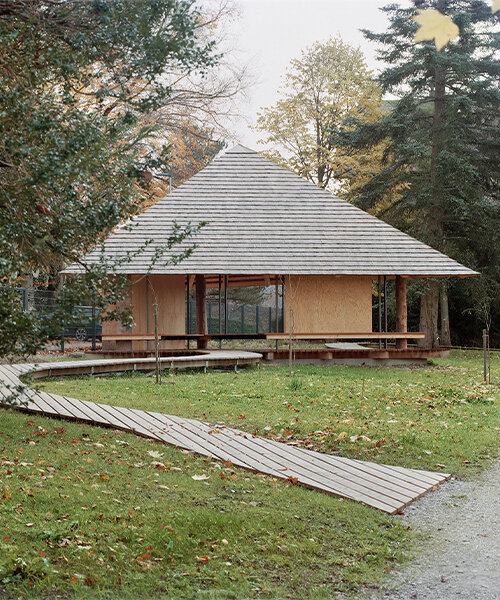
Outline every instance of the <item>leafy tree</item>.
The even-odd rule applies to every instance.
[[[215,138],[212,131],[202,130],[195,126],[190,127],[186,125],[185,132],[180,132],[169,137],[169,143],[171,150],[171,161],[172,185],[177,186],[184,182],[210,163],[215,157],[220,152],[226,147],[226,141]]]
[[[392,110],[374,124],[358,124],[356,131],[342,135],[344,145],[350,149],[367,148],[386,142],[385,167],[357,191],[356,204],[368,210],[390,200],[379,214],[400,228],[482,273],[480,281],[441,283],[434,280],[421,289],[420,329],[428,332],[427,345],[436,346],[439,338],[438,315],[441,311],[441,343],[450,344],[448,309],[448,295],[451,290],[462,299],[462,313],[454,317],[461,320],[475,307],[500,306],[500,209],[498,157],[500,136],[498,75],[500,71],[498,59],[499,36],[491,6],[480,0],[412,0],[410,8],[392,4],[382,9],[389,17],[390,29],[383,33],[364,32],[367,38],[379,43],[379,56],[388,66],[378,78],[383,91],[398,96]],[[433,42],[413,43],[418,24],[413,19],[417,9],[435,8],[444,15],[451,17],[459,29],[459,37],[438,52]],[[331,141],[339,143],[339,135]]]
[[[161,76],[167,71],[202,74],[216,64],[218,59],[212,42],[199,39],[201,15],[193,0],[25,0],[21,2],[0,2],[0,192],[0,355],[34,352],[51,332],[53,322],[62,323],[78,299],[92,291],[97,295],[97,305],[103,310],[109,303],[117,306],[125,291],[125,278],[116,275],[116,265],[101,264],[89,270],[86,277],[61,293],[61,302],[54,315],[41,318],[31,313],[23,313],[15,287],[20,277],[29,273],[41,274],[60,267],[61,263],[77,261],[84,252],[104,238],[116,225],[135,213],[140,206],[141,190],[147,190],[149,172],[154,169],[164,169],[168,156],[152,143],[159,130],[154,124],[142,124],[143,115],[165,106],[173,92],[171,82]],[[170,253],[174,244],[192,233],[193,227],[182,230],[175,227],[164,255],[158,251],[157,260],[180,260]],[[128,316],[117,308],[108,318],[120,318]]]
[[[181,124],[182,128],[167,137],[168,163],[165,171],[157,171],[149,173],[150,182],[143,196],[142,203],[142,209],[147,208],[168,194],[173,188],[177,187],[190,178],[207,165],[226,145],[225,141],[216,137],[214,131],[200,128],[186,120]]]
[[[340,150],[332,142],[331,131],[342,128],[347,119],[357,118],[369,122],[377,120],[381,114],[380,90],[367,67],[361,50],[344,42],[338,36],[323,43],[317,43],[304,51],[300,59],[293,60],[285,76],[280,98],[274,107],[262,109],[259,115],[257,129],[266,134],[261,143],[270,144],[274,148],[267,153],[270,158],[294,171],[321,187],[333,189],[344,196],[348,194],[352,186],[360,185],[372,171],[377,169],[378,162],[381,157],[381,147],[360,152],[352,152],[347,148]]]
[[[203,0],[202,7],[203,11],[198,24],[197,35],[201,43],[215,43],[219,53],[216,66],[205,71],[181,70],[175,67],[166,69],[162,76],[169,83],[172,93],[162,106],[150,113],[148,121],[160,126],[162,130],[169,138],[185,136],[189,141],[194,137],[208,141],[210,137],[215,140],[221,138],[231,138],[233,122],[241,118],[241,99],[244,92],[252,83],[249,65],[236,58],[228,30],[232,21],[239,16],[236,5],[229,0]]]

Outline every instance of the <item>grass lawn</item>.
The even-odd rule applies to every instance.
[[[11,597],[117,598],[333,598],[336,592],[356,592],[362,585],[375,585],[386,572],[412,552],[413,533],[396,519],[367,507],[191,455],[130,434],[0,410],[0,585]],[[162,387],[142,375],[50,380],[40,384],[46,390],[80,398],[216,421],[307,447],[406,466],[445,470],[460,476],[472,475],[498,453],[498,386],[482,386],[480,354],[455,352],[450,360],[435,361],[440,365],[416,369],[377,369],[334,367],[298,367],[295,378],[289,378],[285,367],[252,368],[239,372],[183,372],[165,376]],[[500,381],[500,357],[492,357],[492,382]]]
[[[13,598],[209,598],[218,599],[241,598],[331,598],[336,591],[355,590],[360,585],[376,583],[383,573],[405,557],[412,533],[392,517],[367,507],[237,469],[125,433],[0,410],[0,589]],[[161,462],[163,469],[151,464]]]
[[[472,474],[493,456],[497,455],[500,421],[497,401],[500,388],[500,353],[492,354],[491,377],[495,385],[482,385],[482,356],[480,352],[453,351],[451,359],[436,360],[434,365],[422,368],[368,368],[299,366],[293,378],[288,377],[288,367],[265,366],[244,370],[239,373],[180,371],[174,375],[164,374],[163,385],[157,387],[152,378],[140,374],[123,376],[66,378],[42,382],[42,389],[75,398],[150,410],[215,422],[222,422],[250,432],[313,449],[409,467],[449,472],[462,477]]]

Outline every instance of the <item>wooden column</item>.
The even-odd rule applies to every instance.
[[[400,276],[396,276],[396,332],[407,332],[407,290],[406,279]],[[396,349],[407,349],[407,339],[400,339],[396,341]]]
[[[204,275],[195,275],[196,299],[196,320],[197,334],[204,335],[208,334],[206,306],[206,281]],[[198,340],[197,346],[199,350],[207,347],[207,340]]]

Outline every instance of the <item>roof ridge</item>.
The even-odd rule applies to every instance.
[[[237,143],[237,144],[227,150],[222,155],[222,156],[226,154],[240,153],[249,154],[259,154],[257,151],[250,148],[240,143]]]

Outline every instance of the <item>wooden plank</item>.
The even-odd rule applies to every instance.
[[[248,464],[243,461],[237,456],[228,453],[223,449],[214,444],[212,440],[205,440],[196,435],[193,435],[189,428],[183,427],[189,419],[184,419],[170,415],[166,416],[161,414],[148,411],[148,415],[170,426],[172,435],[178,436],[182,439],[183,447],[191,450],[206,456],[211,456],[223,460],[229,460],[233,463],[233,459],[241,465],[250,468]]]
[[[126,431],[132,431],[151,438],[159,439],[161,438],[148,428],[137,422],[138,421],[126,413],[126,409],[97,403],[95,409],[101,411],[103,415],[109,419],[110,425]]]
[[[13,365],[0,365],[0,377],[6,384],[11,386],[10,390],[7,389],[7,393],[6,397],[15,392],[15,387],[22,386],[21,398],[31,403],[31,405],[27,407],[31,410],[36,410],[40,403],[44,404],[47,412],[53,412],[53,414],[57,414],[50,405],[46,405],[38,392],[29,388],[20,380],[18,376],[20,369]]]
[[[102,341],[126,341],[130,340],[132,341],[136,340],[140,341],[147,340],[151,341],[155,339],[154,335],[150,334],[102,334]]]
[[[109,419],[96,409],[96,404],[92,402],[86,401],[81,401],[68,397],[64,397],[67,402],[74,405],[78,404],[80,408],[87,416],[87,420],[97,424],[101,424],[105,426],[109,425]]]
[[[329,460],[323,460],[325,455],[318,453],[313,454],[311,451],[297,447],[266,439],[267,444],[273,447],[274,451],[280,453],[284,452],[283,446],[285,447],[288,454],[296,456],[298,460],[305,460],[328,472],[333,472],[342,477],[354,479],[360,484],[373,491],[403,500],[411,498],[415,494],[423,490],[425,486],[402,486],[400,480],[383,477],[366,469],[361,468],[346,461],[335,460],[336,457],[328,456]],[[262,444],[262,438],[258,441]]]
[[[374,486],[368,486],[360,479],[344,477],[339,471],[328,469],[312,460],[305,449],[296,453],[289,452],[289,448],[284,444],[273,446],[263,439],[250,436],[241,436],[237,438],[231,438],[248,452],[254,452],[261,455],[278,466],[285,478],[296,478],[305,485],[344,497],[363,502],[370,505],[380,507],[383,503],[385,511],[389,507],[394,511],[410,499],[406,495],[379,487],[378,491],[374,490]],[[230,436],[231,430],[224,430],[222,435]]]
[[[271,440],[256,437],[251,440],[268,453],[273,453],[285,460],[307,468],[327,479],[337,479],[349,489],[352,484],[356,485],[358,490],[369,496],[390,498],[390,504],[394,499],[399,505],[410,499],[411,495],[404,489],[381,479],[366,477],[362,472],[348,469],[343,466],[336,465],[318,460],[306,449],[291,446]]]
[[[58,410],[54,407],[52,402],[47,402],[41,395],[37,394],[25,394],[30,403],[27,408],[31,412],[35,412],[44,415],[54,416],[56,417],[60,416]]]
[[[407,484],[418,485],[430,485],[435,483],[435,479],[429,479],[426,474],[428,472],[408,468],[391,466],[379,463],[366,462],[356,459],[349,459],[338,457],[337,458],[344,461],[351,460],[364,469],[369,469],[374,472],[380,473],[386,476],[402,480]],[[436,478],[442,474],[435,474]]]
[[[62,417],[73,419],[80,419],[81,417],[78,411],[73,410],[63,398],[58,396],[43,392],[35,396],[34,400],[38,403],[39,401],[49,405],[56,410],[57,414]]]
[[[11,385],[17,386],[19,385],[23,385],[19,378],[17,370],[11,365],[2,365],[0,370],[2,374],[4,379]]]
[[[91,422],[92,420],[81,408],[81,403],[70,402],[67,398],[62,396],[56,395],[46,392],[44,392],[44,399],[46,399],[47,403],[55,402],[65,411],[67,415],[74,418],[78,420],[89,421]]]
[[[129,409],[134,413],[138,412],[141,413],[141,417],[148,425],[154,429],[163,442],[181,448],[185,450],[194,451],[204,455],[209,456],[204,450],[202,446],[195,448],[192,443],[183,436],[177,429],[174,423],[169,420],[166,415],[162,415],[159,413],[152,413],[145,411],[139,411],[136,409]]]
[[[129,419],[134,425],[136,431],[141,431],[149,437],[156,439],[162,440],[162,433],[156,425],[150,422],[145,418],[144,413],[145,411],[138,410],[121,407],[110,407],[119,414],[121,414],[123,419]]]
[[[55,415],[134,432],[141,435],[216,459],[229,461],[236,466],[270,475],[280,479],[291,479],[311,488],[364,503],[389,513],[396,512],[449,477],[445,474],[394,467],[329,455],[289,445],[270,439],[257,437],[235,429],[159,413],[93,403],[33,390],[26,389],[23,396],[31,402],[24,410],[45,414]],[[152,359],[126,359],[113,361],[92,361],[92,368],[104,370],[131,368],[133,363],[141,362],[145,369],[151,364]],[[0,383],[20,384],[19,374],[26,372],[28,365],[23,368],[3,364],[0,368]],[[205,361],[208,355],[213,364],[226,363],[238,357],[261,356],[236,352],[212,352],[196,358]],[[68,373],[80,370],[82,362],[65,363],[61,371]],[[48,363],[34,367],[38,374],[47,374],[53,368]],[[176,357],[178,366],[192,364],[193,357]],[[0,388],[0,394],[5,395],[7,390]]]
[[[198,437],[202,437],[209,444],[218,448],[222,448],[255,470],[270,474],[285,479],[295,477],[307,486],[311,487],[374,505],[375,502],[378,506],[384,505],[384,511],[389,507],[393,510],[397,510],[403,503],[399,500],[395,501],[391,498],[373,494],[370,489],[364,488],[356,482],[344,480],[336,475],[312,468],[310,464],[295,460],[291,460],[284,447],[282,454],[269,452],[269,448],[259,446],[257,442],[262,440],[249,436],[241,435],[239,439],[235,437],[224,439],[231,430],[227,428],[221,428],[182,418],[182,426]]]

